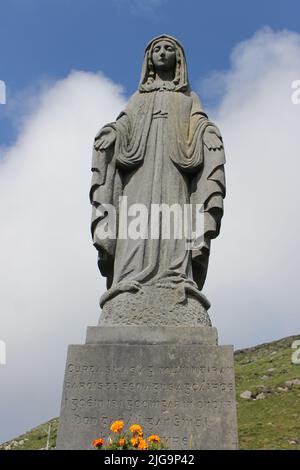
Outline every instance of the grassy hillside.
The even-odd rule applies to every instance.
[[[295,336],[282,339],[278,341],[235,352],[236,387],[237,391],[238,407],[239,440],[241,449],[300,449],[300,365],[295,365],[291,363],[292,350],[291,345],[293,341],[300,338]],[[243,399],[239,395],[247,390],[253,393],[251,399]]]
[[[291,345],[294,340],[299,339],[300,335],[286,338],[280,340],[235,352],[235,361],[239,438],[240,449],[300,449],[300,365],[295,365],[291,363],[292,350]],[[1,446],[0,449],[25,449],[23,450],[54,448],[58,423],[58,419],[54,419]],[[247,398],[241,398],[241,393]]]

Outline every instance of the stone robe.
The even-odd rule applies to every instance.
[[[187,291],[198,297],[205,280],[211,239],[216,237],[219,232],[225,194],[224,166],[225,160],[223,148],[209,151],[203,143],[203,135],[207,126],[214,125],[208,119],[196,94],[191,91],[179,92],[162,88],[147,92],[136,92],[116,121],[105,126],[101,129],[96,138],[106,133],[110,127],[114,127],[117,135],[115,145],[105,151],[94,151],[92,168],[93,174],[90,196],[93,207],[92,224],[93,242],[99,253],[99,267],[102,274],[107,277],[108,291],[102,296],[101,305],[107,300],[120,292],[134,290],[146,285],[154,285],[161,287],[173,285],[180,289],[182,301]],[[99,238],[97,228],[99,224],[104,222],[106,217],[105,204],[112,204],[117,208],[116,221],[117,227],[120,215],[118,209],[120,196],[125,196],[128,208],[137,203],[145,206],[151,215],[152,204],[177,204],[182,207],[187,204],[203,204],[204,210],[203,244],[192,249],[187,249],[186,239],[173,236],[166,240],[162,236],[162,219],[159,217],[156,229],[157,238],[151,238],[150,231],[146,237],[137,239],[123,238],[107,239]],[[195,221],[191,219],[191,224],[195,226]]]

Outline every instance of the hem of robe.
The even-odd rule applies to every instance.
[[[113,286],[102,295],[100,299],[100,307],[103,308],[104,304],[109,300],[113,298],[122,293],[131,292],[137,292],[143,290],[143,287],[155,287],[162,290],[163,286],[160,280],[145,283],[141,284],[140,282],[133,280],[129,280],[127,281],[122,281],[118,283]],[[178,301],[175,303],[183,303],[186,299],[188,293],[195,298],[200,302],[201,306],[207,310],[210,308],[211,304],[206,297],[198,288],[195,282],[189,279],[185,279],[180,285],[176,286],[176,289],[179,293]]]

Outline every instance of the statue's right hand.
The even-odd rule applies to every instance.
[[[107,131],[95,139],[94,148],[97,150],[104,150],[111,146],[115,141],[116,139],[116,131],[112,128],[111,128]]]

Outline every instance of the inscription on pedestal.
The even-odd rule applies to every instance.
[[[235,397],[232,348],[227,346],[175,345],[94,344],[81,346],[70,346],[66,369],[61,415],[61,422],[58,439],[58,448],[91,448],[91,440],[101,435],[106,437],[111,422],[116,419],[123,419],[127,424],[140,423],[144,429],[146,434],[157,433],[167,440],[169,449],[236,448],[236,430]]]

